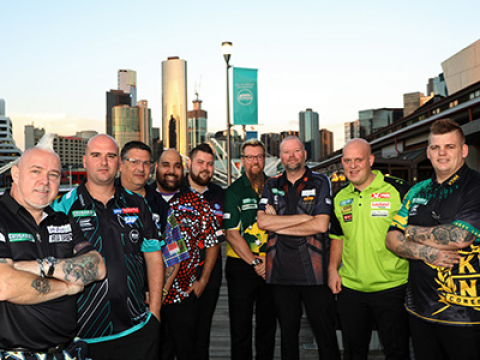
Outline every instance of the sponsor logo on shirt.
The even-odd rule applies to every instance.
[[[73,240],[73,236],[72,233],[65,233],[63,234],[53,234],[49,235],[49,243],[55,243],[70,242]]]
[[[130,239],[132,243],[138,243],[138,242],[140,238],[140,234],[138,230],[136,229],[132,229],[129,234],[129,239]]]
[[[342,213],[351,212],[353,208],[353,207],[350,203],[349,205],[341,206],[341,211]]]
[[[353,219],[352,214],[344,214],[343,217],[343,221],[346,222],[351,222]]]
[[[308,190],[302,190],[301,195],[302,197],[315,196],[316,194],[316,189],[310,189]]]
[[[389,214],[388,210],[371,210],[371,217],[388,217],[389,215]]]
[[[138,207],[132,207],[134,208],[129,208],[113,209],[113,213],[116,215],[125,214],[134,214],[139,213],[139,211]]]
[[[371,208],[374,209],[390,209],[391,205],[391,203],[387,201],[375,201],[371,203]]]
[[[305,204],[312,203],[314,199],[314,196],[305,196],[307,197],[303,197],[303,204]]]
[[[257,203],[252,203],[248,204],[244,204],[241,206],[241,210],[243,211],[248,210],[253,210],[258,209],[258,207]]]
[[[412,201],[413,204],[416,204],[427,205],[428,201],[427,199],[421,198],[413,198]]]
[[[257,203],[257,200],[252,198],[244,198],[246,199],[242,199],[242,203],[245,204],[253,203]]]
[[[72,216],[75,217],[83,217],[96,216],[96,214],[95,210],[76,210],[72,211]]]
[[[259,204],[268,204],[268,199],[266,198],[262,198],[261,200],[260,198]]]
[[[273,194],[277,194],[281,196],[284,196],[285,194],[286,193],[282,190],[276,188],[272,188],[272,192]],[[303,193],[302,196],[304,196]]]
[[[372,193],[371,198],[374,199],[389,199],[390,197],[390,193]]]
[[[183,205],[179,205],[178,208],[178,210],[189,211],[194,211],[194,207],[192,206]]]
[[[135,223],[137,221],[138,217],[136,216],[125,216],[124,219],[126,225],[130,225]]]
[[[1,233],[0,234],[0,242],[6,242],[6,240],[5,236]]]
[[[70,224],[66,224],[66,225],[57,226],[53,225],[47,226],[47,229],[50,234],[59,234],[72,232],[72,229]]]
[[[25,242],[23,241],[35,242],[33,235],[28,233],[9,233],[8,236],[10,242]]]
[[[231,214],[229,213],[224,213],[223,218],[224,219],[230,219],[231,218]]]
[[[83,218],[79,220],[79,225],[82,231],[89,231],[94,230],[94,227],[92,223],[91,222],[92,219],[90,218]]]
[[[340,202],[340,206],[343,206],[353,204],[353,198],[349,198],[351,199],[347,199]]]

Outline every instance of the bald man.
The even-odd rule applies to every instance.
[[[0,199],[0,322],[2,326],[0,333],[0,358],[31,359],[61,359],[72,358],[85,359],[86,351],[86,343],[72,341],[76,333],[77,320],[76,294],[82,292],[83,288],[91,283],[104,278],[106,273],[105,265],[100,255],[89,243],[85,241],[77,224],[71,223],[65,214],[54,212],[50,205],[58,193],[61,174],[61,168],[59,156],[50,149],[35,147],[25,152],[11,171],[13,182],[12,189]]]
[[[120,164],[118,143],[108,135],[101,134],[89,139],[83,163],[87,173],[87,180],[55,203],[55,208],[66,213],[80,225],[84,238],[96,248],[105,259],[108,272],[106,279],[100,284],[86,287],[83,296],[79,298],[79,336],[89,343],[91,358],[98,360],[136,360],[157,360],[158,354],[159,318],[164,266],[159,235],[149,207],[144,198],[113,184]],[[150,294],[150,309],[146,308],[144,291],[147,280]]]
[[[351,360],[367,360],[373,325],[376,322],[386,359],[409,359],[408,341],[409,337],[407,314],[403,306],[408,275],[408,262],[389,251],[385,245],[386,236],[392,219],[400,208],[402,199],[408,190],[407,184],[400,179],[384,176],[380,171],[372,170],[374,159],[370,146],[364,139],[356,138],[348,142],[343,149],[342,163],[345,174],[350,183],[339,191],[334,198],[334,213],[330,230],[331,248],[329,270],[329,285],[333,293],[337,295],[337,308],[339,313],[345,350]]]

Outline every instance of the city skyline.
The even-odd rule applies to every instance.
[[[137,72],[137,98],[147,100],[152,110],[153,126],[161,128],[161,62],[172,56],[178,56],[188,62],[187,104],[190,108],[196,90],[209,116],[209,132],[225,129],[225,63],[221,54],[221,41],[231,41],[234,47],[231,62],[234,66],[258,68],[259,90],[259,133],[298,129],[298,113],[309,107],[320,115],[320,127],[335,131],[335,148],[339,147],[339,137],[343,137],[343,123],[357,120],[359,110],[388,107],[403,107],[403,93],[419,91],[425,92],[428,79],[442,73],[440,63],[480,38],[475,22],[476,11],[480,5],[459,1],[453,6],[444,2],[427,1],[423,3],[407,1],[395,5],[377,1],[362,4],[349,0],[340,4],[303,1],[295,3],[246,1],[237,5],[214,1],[201,5],[188,1],[179,4],[139,1],[133,6],[127,1],[117,1],[114,7],[102,2],[85,1],[80,4],[57,2],[42,4],[30,1],[2,4],[2,23],[9,34],[1,40],[5,56],[0,57],[0,97],[6,101],[6,115],[12,119],[17,146],[23,149],[24,125],[33,123],[50,131],[65,135],[84,130],[105,131],[105,92],[116,87],[116,74],[119,69],[130,69]]]

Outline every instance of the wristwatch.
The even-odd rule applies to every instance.
[[[254,267],[260,264],[261,262],[261,260],[257,258],[254,258],[253,262],[252,260],[252,266]]]
[[[49,267],[48,269],[47,276],[48,277],[52,277],[54,273],[55,267],[56,263],[57,265],[57,260],[52,256],[50,256],[45,259]]]

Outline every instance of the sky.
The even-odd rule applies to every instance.
[[[335,149],[343,146],[343,124],[357,119],[359,110],[387,107],[403,107],[403,93],[425,91],[428,79],[442,72],[441,63],[480,38],[478,23],[480,2],[460,0],[454,2],[442,0],[410,1],[343,1],[305,0],[181,1],[64,1],[48,0],[42,1],[3,1],[0,7],[0,95],[6,102],[6,113],[13,120],[14,138],[19,148],[24,149],[24,124],[31,124],[62,135],[72,135],[81,130],[105,131],[106,91],[117,88],[117,69],[131,69],[137,71],[137,98],[149,100],[154,126],[161,127],[161,62],[174,55],[187,61],[187,81],[189,109],[197,91],[208,116],[208,131],[217,131],[226,128],[226,94],[225,63],[221,50],[221,43],[228,40],[234,44],[230,65],[258,69],[259,133],[298,129],[298,113],[310,107],[320,115],[320,127],[335,131]]]

